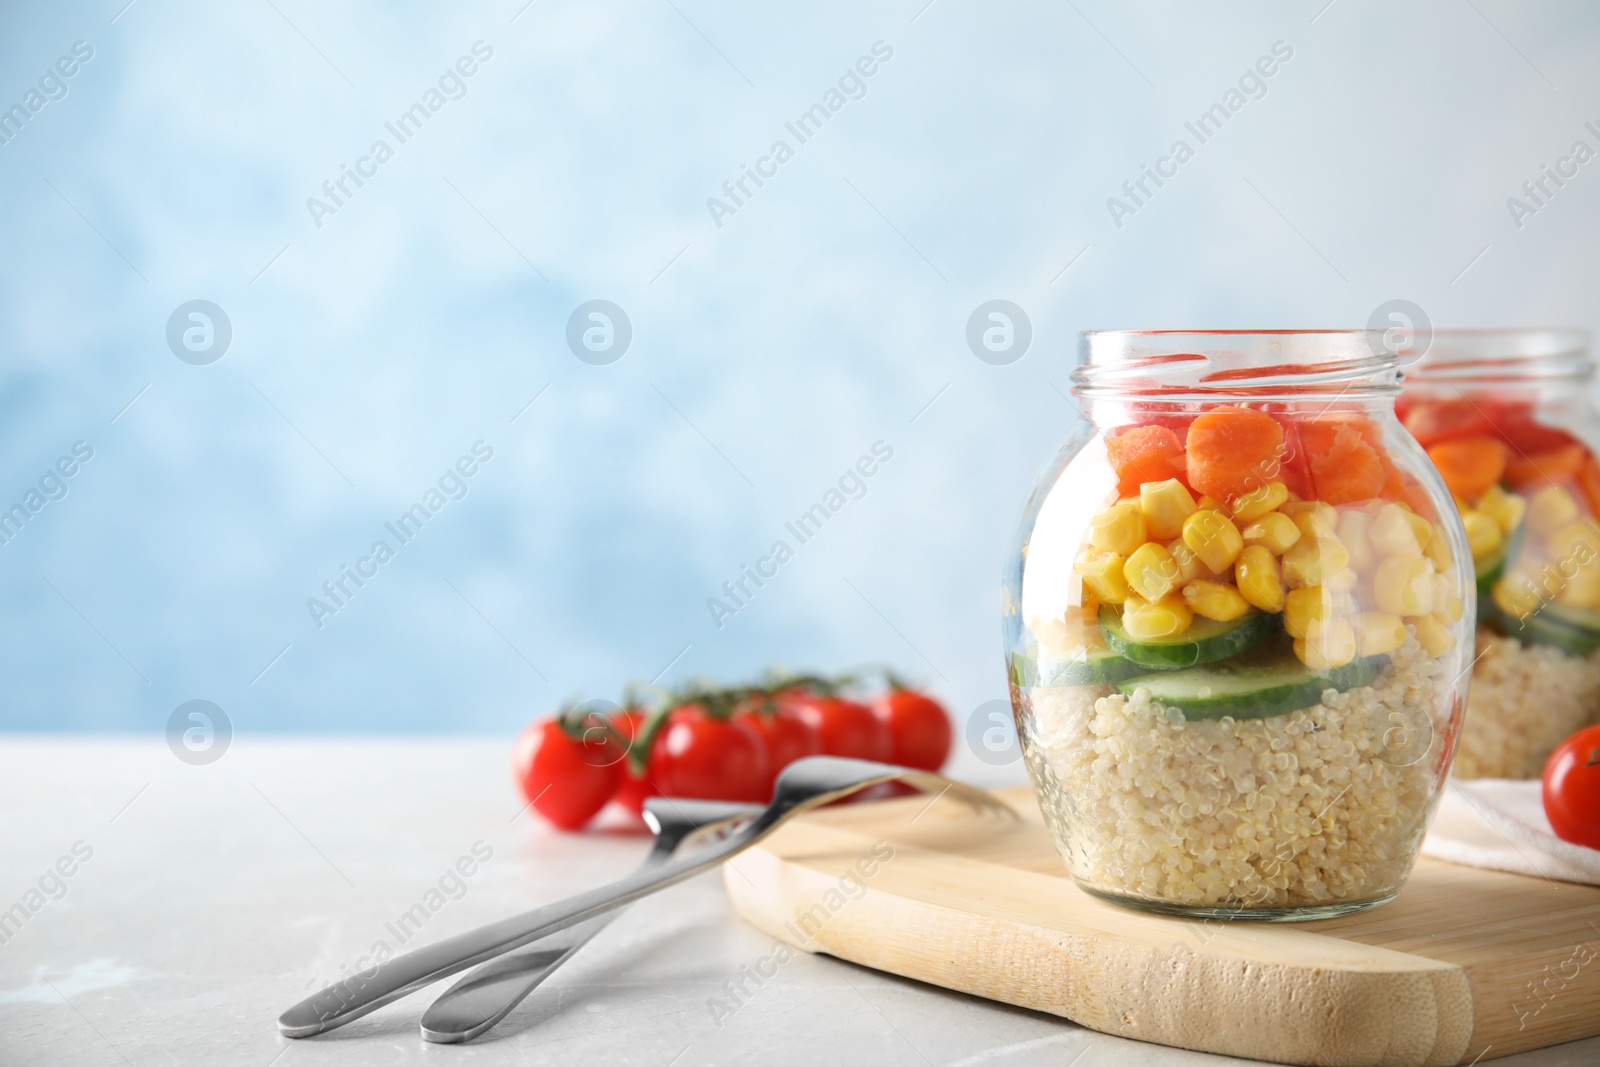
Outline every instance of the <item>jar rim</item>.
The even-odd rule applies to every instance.
[[[1485,386],[1503,384],[1550,382],[1584,383],[1594,377],[1596,368],[1591,349],[1592,337],[1590,330],[1578,327],[1500,327],[1491,328],[1456,328],[1435,330],[1406,373],[1410,384],[1448,383]]]
[[[1399,392],[1402,355],[1386,347],[1384,332],[1376,329],[1228,329],[1220,330],[1091,330],[1081,334],[1079,364],[1073,372],[1074,393],[1087,398],[1132,396],[1169,401],[1278,400],[1348,398],[1355,400],[1392,397]]]

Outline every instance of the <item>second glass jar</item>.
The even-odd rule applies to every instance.
[[[1478,627],[1467,719],[1454,765],[1461,777],[1537,778],[1554,748],[1583,726],[1600,720],[1600,460],[1600,417],[1589,395],[1595,372],[1587,331],[1568,329],[1437,330],[1423,356],[1406,370],[1405,390],[1398,406],[1403,421],[1438,466],[1460,509],[1477,575]]]

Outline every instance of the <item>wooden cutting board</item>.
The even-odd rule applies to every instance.
[[[1061,1016],[1102,1032],[1197,1050],[1296,1064],[1397,1065],[1471,1063],[1600,1033],[1600,889],[1422,860],[1396,901],[1355,916],[1292,924],[1202,921],[1151,915],[1099,901],[1076,889],[1055,850],[1028,789],[999,792],[1023,817],[1015,823],[976,818],[954,800],[917,797],[810,813],[734,860],[722,877],[735,909],[745,920],[784,943],[952,989]]]

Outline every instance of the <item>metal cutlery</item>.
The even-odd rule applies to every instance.
[[[949,795],[980,812],[1016,818],[1014,811],[980,790],[933,773],[867,761],[819,756],[799,760],[785,768],[777,779],[773,801],[717,846],[648,870],[639,871],[620,880],[397,956],[373,969],[370,977],[354,974],[291,1007],[279,1017],[278,1027],[283,1036],[300,1038],[332,1030],[431,983],[518,948],[708,870],[766,837],[792,816],[883,782],[900,780],[923,791]]]
[[[421,1034],[427,1041],[438,1043],[459,1043],[473,1040],[491,1029],[571,956],[622,913],[620,908],[601,914],[478,966],[434,1001],[422,1017]],[[722,802],[654,797],[647,799],[645,815],[655,831],[654,843],[638,870],[644,872],[661,866],[688,840],[700,833],[710,838],[724,834],[761,810],[759,806]]]

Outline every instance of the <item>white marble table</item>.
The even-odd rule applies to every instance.
[[[581,1063],[672,1065],[752,1063],[1174,1065],[1238,1062],[1100,1035],[1059,1019],[955,994],[823,957],[798,956],[719,1026],[708,1003],[742,967],[769,953],[772,942],[731,915],[714,873],[636,905],[488,1037],[469,1046],[428,1046],[416,1033],[424,993],[321,1037],[297,1042],[280,1039],[273,1023],[279,1011],[359,964],[380,939],[396,948],[399,918],[416,904],[437,904],[410,943],[424,943],[623,873],[643,854],[644,838],[619,832],[559,835],[518,809],[503,740],[237,739],[220,762],[194,767],[177,760],[161,739],[0,736],[0,909],[40,905],[0,946],[0,1062],[80,1064],[482,1064]],[[1523,1067],[1596,1064],[1599,1038],[1505,1061]],[[432,899],[427,893],[475,847],[490,857]],[[989,785],[1016,777],[975,763],[956,770]]]

